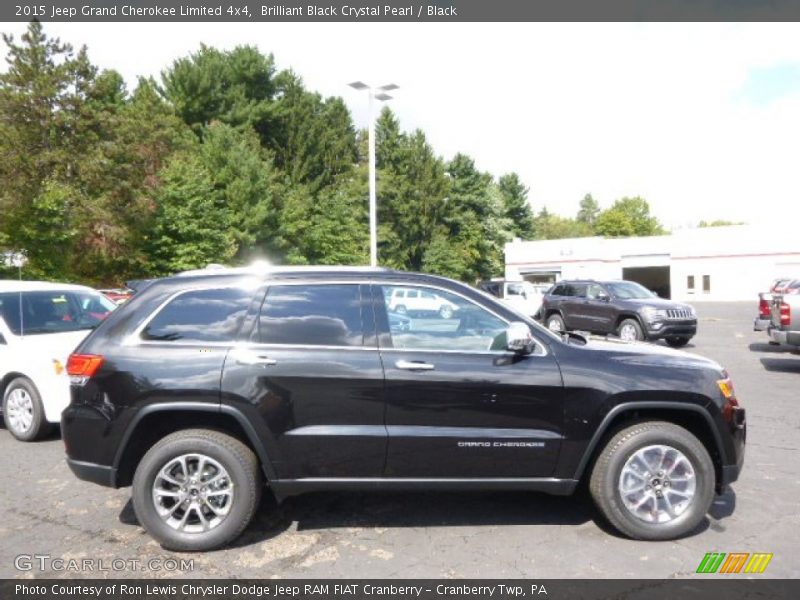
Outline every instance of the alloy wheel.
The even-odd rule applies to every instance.
[[[691,505],[695,495],[697,484],[695,469],[690,460],[679,450],[671,446],[663,445],[651,445],[639,449],[627,460],[621,471],[618,484],[618,489],[625,508],[635,517],[645,522],[662,524],[670,522],[682,515]]]
[[[229,515],[234,499],[234,484],[225,468],[217,460],[202,454],[185,454],[170,460],[160,469],[153,482],[152,497],[157,513],[168,526],[178,531],[188,533],[201,533],[217,527]]]

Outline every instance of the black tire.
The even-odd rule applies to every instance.
[[[621,321],[617,328],[617,335],[622,339],[622,333],[624,328],[628,327],[632,327],[635,333],[635,341],[643,341],[645,338],[643,330],[640,324],[636,319],[632,318],[628,318]]]
[[[635,424],[621,430],[608,441],[600,452],[593,468],[589,484],[590,492],[596,505],[605,518],[619,531],[630,538],[641,540],[669,540],[681,537],[694,531],[705,517],[713,501],[715,485],[715,472],[713,463],[704,445],[689,431],[672,423],[659,421],[648,421]],[[652,445],[666,445],[678,450],[688,459],[694,471],[696,489],[694,496],[683,512],[666,523],[651,523],[639,518],[628,510],[624,504],[618,485],[622,470],[627,461],[637,450]]]
[[[52,429],[51,424],[46,421],[44,410],[40,394],[32,381],[24,377],[18,377],[10,382],[5,390],[2,403],[4,423],[9,432],[18,440],[27,442],[39,439],[47,435]],[[26,430],[15,426],[10,417],[9,404],[13,393],[18,390],[23,393],[30,399],[32,420],[30,425]]]
[[[548,329],[552,331],[557,331],[554,328],[556,323],[558,326],[558,331],[566,331],[566,327],[563,318],[557,313],[553,313],[548,315],[545,321],[545,325]],[[553,326],[550,325],[553,324]]]
[[[137,518],[150,535],[166,549],[176,551],[208,551],[225,546],[238,537],[250,523],[259,504],[262,491],[261,474],[257,458],[247,446],[235,438],[213,430],[195,429],[180,431],[167,436],[154,445],[144,456],[137,467],[133,480],[132,499]],[[229,474],[234,492],[231,509],[220,523],[207,531],[192,533],[176,531],[158,515],[152,493],[157,473],[173,459],[185,454],[203,454],[220,463]]]
[[[673,337],[669,338],[664,339],[668,345],[673,348],[679,348],[684,346],[688,344],[691,338],[687,337]]]

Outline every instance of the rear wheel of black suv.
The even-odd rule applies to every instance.
[[[135,472],[132,497],[135,512],[142,526],[166,549],[177,551],[207,551],[225,546],[239,536],[251,521],[259,502],[262,490],[258,460],[250,449],[237,439],[216,431],[196,429],[176,432],[163,438],[144,455]]]
[[[714,465],[705,447],[695,436],[685,429],[669,422],[649,421],[635,424],[620,431],[609,440],[597,458],[590,480],[590,492],[597,506],[609,522],[622,533],[634,539],[647,540],[661,540],[676,539],[693,531],[705,517],[713,500],[715,481]]]

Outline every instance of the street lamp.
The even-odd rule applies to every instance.
[[[370,266],[377,266],[377,223],[376,200],[376,169],[375,146],[375,121],[373,113],[373,98],[383,102],[393,98],[386,92],[398,89],[396,84],[388,84],[374,88],[360,81],[356,81],[348,85],[353,88],[360,91],[368,90],[369,98],[369,123],[368,132],[369,176],[369,208],[370,230]]]

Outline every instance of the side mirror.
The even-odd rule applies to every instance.
[[[598,300],[604,302],[608,302],[610,301],[610,297],[609,295],[604,293],[600,293],[597,297]]]
[[[535,343],[532,334],[528,325],[518,321],[510,323],[506,331],[506,346],[509,351],[521,354],[530,354],[533,350]]]

